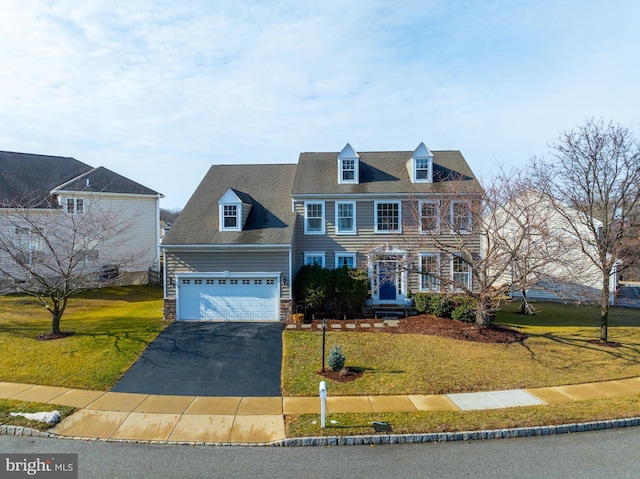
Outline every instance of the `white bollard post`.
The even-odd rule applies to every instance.
[[[321,402],[321,428],[325,428],[326,420],[326,399],[327,395],[326,382],[322,380],[319,385],[319,394]]]

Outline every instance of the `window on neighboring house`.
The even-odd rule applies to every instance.
[[[436,232],[439,230],[440,210],[439,203],[436,201],[422,201],[419,203],[420,219],[420,232]]]
[[[355,168],[356,168],[354,159],[342,159],[341,162],[341,183],[350,183],[355,182]]]
[[[325,268],[325,252],[304,252],[304,265],[317,265]]]
[[[417,158],[413,161],[415,161],[415,180],[418,182],[426,182],[431,181],[430,174],[430,168],[431,160],[428,158]]]
[[[472,214],[470,202],[466,201],[451,201],[451,224],[454,231],[461,233],[467,233],[472,231]]]
[[[223,205],[223,229],[229,229],[236,230],[238,227],[238,220],[237,215],[238,209],[236,205]]]
[[[471,291],[471,267],[460,255],[453,255],[451,261],[451,278],[453,290],[454,289]]]
[[[82,253],[85,262],[94,262],[99,261],[99,252],[96,248],[91,250],[83,250]]]
[[[336,252],[335,257],[335,269],[341,268],[346,266],[351,269],[356,269],[356,253],[350,253]]]
[[[375,202],[375,233],[401,232],[401,207],[400,202]]]
[[[324,202],[305,202],[305,234],[324,234]]]
[[[355,202],[336,202],[336,234],[356,234],[355,219]]]
[[[427,292],[435,292],[440,290],[440,283],[439,279],[440,269],[440,258],[438,253],[420,253],[420,291]]]
[[[84,200],[81,198],[67,198],[66,203],[66,212],[69,214],[84,214],[85,210],[84,206]]]
[[[42,255],[41,240],[38,234],[33,235],[31,227],[15,227],[15,234],[16,238],[15,245],[16,250],[15,257],[16,262],[22,265],[31,265]]]

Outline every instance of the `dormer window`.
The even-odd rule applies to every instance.
[[[359,154],[352,148],[350,144],[347,144],[337,157],[338,167],[338,184],[359,184]]]
[[[433,174],[433,155],[429,149],[422,142],[413,153],[407,165],[407,168],[411,177],[412,183],[428,183],[432,182]]]
[[[238,212],[238,207],[235,205],[223,205],[223,229],[228,230],[237,230],[238,226],[238,220],[237,216]]]
[[[252,201],[248,195],[229,188],[218,202],[219,206],[219,231],[242,231],[252,206]]]
[[[349,183],[355,181],[355,160],[350,159],[342,160],[342,164],[341,173],[343,183]]]

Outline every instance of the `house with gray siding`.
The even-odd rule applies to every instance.
[[[159,202],[161,194],[141,184],[103,167],[93,167],[73,158],[1,151],[0,156],[0,241],[2,245],[0,256],[0,284],[10,288],[22,271],[29,274],[44,274],[48,271],[59,271],[60,265],[48,269],[47,261],[59,261],[65,254],[68,265],[78,272],[77,277],[103,275],[106,270],[110,278],[118,278],[118,284],[138,284],[147,282],[150,267],[159,269]]]
[[[369,273],[372,299],[379,304],[402,304],[409,292],[448,290],[458,283],[471,288],[472,275],[468,265],[454,255],[444,258],[435,246],[435,240],[455,242],[461,235],[480,252],[480,231],[474,231],[472,202],[482,194],[482,187],[459,151],[431,151],[422,142],[414,151],[357,152],[349,143],[339,152],[301,153],[297,164],[263,165],[213,165],[166,236],[161,247],[165,266],[165,318],[182,320],[287,320],[295,304],[291,288],[292,279],[302,265],[316,264],[328,268],[346,267],[366,269]],[[452,281],[442,282],[443,275],[449,275]]]

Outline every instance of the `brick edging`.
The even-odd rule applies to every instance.
[[[568,424],[561,425],[489,430],[440,433],[392,434],[353,436],[333,436],[289,438],[268,443],[220,443],[176,441],[116,440],[63,436],[27,427],[7,425],[0,425],[0,435],[52,438],[77,440],[145,444],[177,445],[226,446],[245,446],[282,447],[371,445],[431,443],[529,437],[545,436],[621,428],[640,426],[640,417],[631,418]]]

